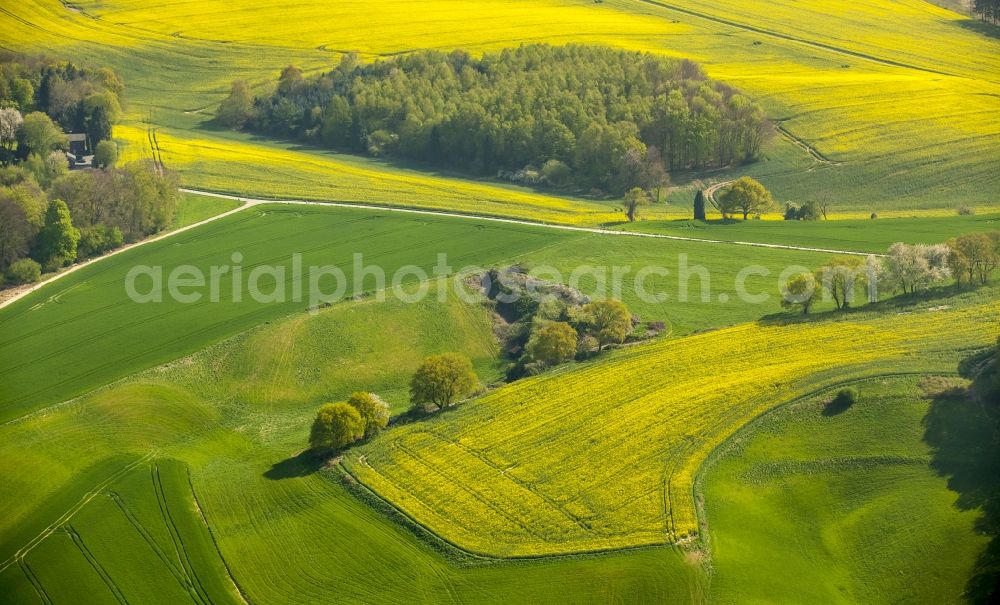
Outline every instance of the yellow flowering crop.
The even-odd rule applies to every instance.
[[[865,319],[784,325],[747,324],[687,337],[631,347],[604,356],[589,364],[565,366],[554,372],[515,382],[441,417],[407,425],[348,455],[345,465],[358,479],[434,532],[468,550],[500,556],[528,556],[664,543],[696,533],[697,523],[692,491],[694,474],[710,452],[748,420],[771,407],[824,386],[852,378],[899,372],[954,368],[953,350],[996,341],[1000,310],[993,304],[956,310],[923,310]]]
[[[125,77],[129,104],[125,123],[115,130],[121,142],[141,144],[125,151],[127,158],[147,157],[146,123],[157,129],[168,165],[173,161],[188,186],[282,197],[328,198],[340,193],[349,199],[487,213],[588,225],[622,218],[614,207],[473,181],[421,175],[424,187],[415,193],[405,183],[418,177],[385,164],[320,152],[306,153],[203,127],[235,78],[247,79],[259,89],[271,86],[283,66],[296,64],[309,74],[332,68],[346,51],[356,51],[367,61],[419,49],[466,49],[473,53],[530,42],[595,43],[694,59],[714,78],[730,82],[759,101],[785,131],[767,147],[767,161],[734,169],[758,177],[784,201],[829,198],[836,213],[877,211],[884,217],[902,209],[996,208],[999,121],[995,119],[1000,87],[1000,41],[966,29],[962,16],[919,0],[792,0],[695,2],[539,0],[492,2],[469,0],[395,0],[377,3],[302,1],[289,7],[257,2],[85,0],[65,5],[55,0],[27,0],[10,4],[0,16],[5,47],[113,67]],[[648,212],[687,214],[688,206]],[[713,173],[708,179],[729,178],[729,173]],[[384,199],[387,193],[406,199]]]

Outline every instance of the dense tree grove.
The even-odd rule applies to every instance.
[[[41,147],[21,137],[15,151],[8,138],[8,124],[19,119],[11,112],[16,112],[27,122],[29,115],[47,116],[56,127],[56,134],[61,135],[63,131],[85,133],[88,138],[88,148],[93,150],[101,140],[111,140],[112,128],[122,110],[125,89],[121,80],[111,69],[83,67],[64,61],[9,54],[0,55],[0,107],[7,115],[0,115],[0,153],[4,154],[0,161],[8,162],[10,153],[15,153],[19,159],[26,159],[30,153],[36,153],[43,157],[56,147],[63,148],[64,140],[43,140]],[[35,122],[29,126],[37,133],[45,130],[46,124],[36,117]]]
[[[700,67],[692,62],[592,46],[527,45],[474,58],[463,52],[422,51],[362,66],[354,56],[346,56],[335,70],[308,79],[292,66],[283,70],[274,92],[247,104],[247,87],[241,83],[234,84],[232,94],[220,107],[220,122],[273,135],[302,138],[332,147],[422,161],[531,182],[594,188],[618,195],[638,186],[655,194],[667,179],[667,171],[710,167],[750,161],[757,157],[769,128],[760,106],[730,86],[708,79]]]

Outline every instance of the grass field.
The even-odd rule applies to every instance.
[[[420,357],[433,352],[458,349],[471,357],[483,382],[499,374],[486,308],[453,300],[443,306],[432,298],[419,305],[369,299],[337,304],[314,315],[299,313],[260,326],[185,358],[144,372],[63,405],[0,424],[0,455],[11,463],[0,466],[0,524],[0,554],[4,561],[60,518],[82,537],[99,566],[75,563],[80,548],[57,532],[46,537],[16,565],[8,565],[0,575],[3,592],[34,603],[33,579],[57,603],[68,586],[94,586],[94,603],[115,595],[102,576],[125,595],[138,561],[168,601],[181,602],[186,583],[159,563],[150,541],[103,512],[119,493],[159,548],[169,553],[171,535],[157,524],[156,491],[149,489],[150,467],[169,465],[178,476],[190,473],[190,485],[163,489],[181,501],[193,493],[232,578],[251,602],[287,603],[334,598],[362,602],[520,601],[626,602],[649,599],[673,602],[705,602],[715,590],[697,559],[669,546],[595,556],[501,563],[468,561],[445,547],[443,555],[396,522],[349,493],[337,468],[323,469],[302,455],[309,420],[320,402],[341,399],[358,387],[378,390],[398,412],[406,407],[406,381]],[[995,329],[995,312],[981,306],[991,290],[890,311],[882,318],[851,316],[842,322],[807,324],[782,355],[800,352],[809,336],[825,335],[821,343],[842,360],[875,333],[882,344],[853,365],[807,377],[819,362],[770,359],[766,363],[785,384],[757,386],[750,372],[734,372],[726,381],[742,397],[731,418],[720,418],[710,396],[699,397],[700,405],[715,410],[716,433],[683,431],[695,446],[676,489],[689,489],[698,456],[754,413],[824,381],[878,369],[953,368],[954,348],[974,347]],[[653,376],[652,388],[679,375],[694,376],[684,387],[693,394],[702,356],[716,366],[793,330],[794,326],[757,328],[752,325],[630,348],[593,363],[511,386],[432,421],[396,429],[353,455],[378,448],[421,427],[444,431],[461,421],[473,428],[503,399],[502,412],[511,409],[511,394],[524,395],[536,423],[543,423],[549,400],[531,397],[538,389],[566,383],[574,376],[627,381],[635,396],[657,401],[632,387]],[[212,552],[182,530],[182,540],[193,561],[191,569],[219,590],[233,591]],[[944,324],[957,326],[945,341],[929,348],[925,328]],[[661,457],[630,481],[639,483],[651,467],[656,491],[665,466]],[[578,479],[595,478],[612,461],[594,456],[588,475],[570,474]],[[587,437],[566,451],[579,457],[580,444],[591,454],[604,451]],[[97,550],[110,531],[121,540],[117,551]],[[616,496],[601,486],[579,492],[583,498]],[[665,419],[693,408],[661,407]],[[92,493],[96,496],[69,518],[64,515]],[[494,426],[503,427],[517,419],[501,412]],[[896,338],[878,330],[904,324]],[[610,515],[607,523],[632,523],[632,519]],[[36,310],[48,316],[59,308],[48,304]],[[316,211],[343,218],[345,212],[321,208]],[[930,305],[953,307],[946,311],[928,312]],[[568,404],[552,419],[564,422]],[[539,452],[522,442],[525,457]],[[707,372],[703,387],[719,379]],[[677,500],[674,513],[683,514],[684,504]],[[454,533],[431,525],[447,539]],[[673,402],[670,388],[659,396]],[[464,469],[453,461],[441,468]],[[618,393],[610,382],[601,391]],[[827,341],[846,334],[843,344]],[[699,346],[716,342],[720,349]]]
[[[292,253],[302,253],[302,266],[333,264],[342,267],[350,287],[344,293],[350,297],[354,290],[352,254],[362,252],[365,266],[379,264],[389,277],[402,265],[417,264],[429,273],[439,253],[446,253],[454,272],[467,265],[490,266],[524,262],[534,266],[551,265],[568,281],[576,266],[588,264],[600,267],[632,266],[633,275],[646,263],[662,265],[672,271],[668,277],[650,279],[646,286],[651,293],[661,288],[672,297],[664,303],[641,302],[632,279],[626,279],[620,296],[645,320],[666,320],[677,333],[747,321],[778,310],[777,274],[787,265],[819,266],[827,255],[787,250],[771,250],[715,244],[615,237],[456,218],[435,217],[329,207],[265,205],[252,208],[196,229],[118,255],[82,269],[0,310],[0,419],[9,419],[51,403],[62,401],[142,369],[177,358],[263,322],[307,308],[309,287],[303,286],[303,299],[296,303],[291,286],[285,288],[285,302],[257,303],[245,291],[241,302],[234,301],[231,279],[219,280],[219,303],[211,303],[206,289],[200,301],[184,305],[167,297],[164,303],[134,304],[125,293],[125,277],[135,264],[164,268],[164,279],[180,264],[200,266],[206,275],[210,266],[232,265],[232,254],[242,254],[243,284],[255,266],[265,264],[284,267],[290,282]],[[734,292],[737,273],[746,265],[760,265],[770,276],[752,275],[745,283],[750,293],[770,292],[768,301],[759,305],[742,305]],[[709,275],[707,299],[702,303],[702,279],[695,274],[689,281],[690,302],[679,303],[679,264],[682,254],[690,267],[703,266]],[[598,294],[596,277],[585,275],[578,282],[583,291]],[[375,287],[372,278],[365,278],[359,290],[368,291]]]
[[[642,221],[621,227],[632,231],[654,233],[728,241],[743,241],[878,253],[883,253],[895,242],[934,244],[944,242],[963,233],[1000,231],[1000,214],[990,214],[971,216],[956,216],[953,212],[951,216],[908,218],[838,220],[810,222],[754,220],[746,221],[729,221],[715,220],[707,222],[688,220],[656,221]]]
[[[495,224],[483,225],[464,219],[438,219],[382,214],[354,210],[273,206],[256,208],[91,265],[3,309],[0,316],[3,332],[0,348],[2,418],[8,419],[46,404],[61,401],[129,374],[193,352],[210,343],[260,323],[307,308],[306,294],[296,303],[290,287],[286,287],[285,302],[258,303],[245,294],[241,303],[234,300],[231,279],[219,280],[220,303],[212,303],[206,291],[198,303],[180,304],[167,297],[165,304],[137,304],[127,297],[124,277],[135,264],[166,267],[166,273],[181,265],[231,265],[234,252],[242,255],[246,275],[258,264],[283,266],[290,282],[293,251],[302,254],[302,266],[333,264],[342,266],[353,287],[352,253],[364,252],[366,264],[380,264],[389,275],[404,264],[417,263],[430,270],[438,252],[446,252],[455,265],[490,263],[559,241],[561,234],[541,234],[534,228]],[[372,288],[371,279],[361,284],[363,290]],[[492,243],[482,246],[482,237],[489,237]]]
[[[226,572],[217,568],[219,558],[182,527],[178,537],[164,525],[156,500],[181,501],[194,493],[235,582],[250,602],[299,603],[304,599],[361,602],[433,602],[471,600],[479,602],[549,602],[559,599],[599,603],[651,597],[677,601],[704,589],[701,574],[671,548],[579,559],[557,559],[530,564],[486,562],[455,565],[454,552],[444,556],[345,490],[340,475],[298,455],[304,446],[309,420],[319,403],[343,398],[354,389],[371,388],[384,395],[398,412],[406,406],[405,382],[422,355],[445,350],[460,350],[473,358],[483,381],[496,376],[495,348],[485,307],[457,302],[418,304],[365,301],[338,304],[315,315],[301,314],[249,331],[179,362],[160,367],[41,414],[0,425],[0,453],[12,462],[0,468],[0,481],[10,488],[0,491],[0,559],[5,560],[58,519],[82,536],[103,574],[132,602],[186,602],[184,570],[160,563],[159,553],[173,554],[177,538],[193,563],[187,573],[198,576],[207,591],[232,589]],[[76,546],[57,532],[41,539],[24,558],[0,571],[0,591],[26,604],[36,600],[28,573],[55,603],[70,602],[65,591],[71,586],[90,586],[87,602],[102,602],[115,596],[79,558]],[[158,593],[133,599],[135,582],[145,582]],[[69,518],[63,514],[88,493],[95,497]],[[150,470],[158,466],[164,482],[160,491],[152,489]],[[97,549],[114,535],[118,550]],[[176,507],[169,506],[172,521],[181,524]],[[167,469],[180,481],[168,482]]]
[[[763,179],[781,201],[828,197],[839,212],[877,210],[885,216],[898,209],[952,209],[960,204],[997,208],[995,106],[999,43],[970,29],[967,19],[919,0],[829,3],[776,0],[749,8],[730,1],[707,7],[688,1],[609,0],[598,5],[567,0],[525,0],[503,3],[432,1],[383,4],[377,16],[359,4],[299,3],[292,10],[217,2],[185,3],[79,2],[70,9],[54,0],[33,0],[8,7],[0,17],[8,34],[6,47],[65,55],[112,66],[122,72],[130,88],[128,118],[115,135],[128,145],[125,157],[161,156],[168,165],[181,171],[186,185],[234,192],[434,207],[552,221],[593,224],[621,219],[604,204],[425,173],[353,157],[333,154],[216,131],[206,122],[232,79],[242,76],[257,84],[269,83],[283,66],[294,62],[308,72],[331,67],[343,51],[356,50],[367,60],[420,48],[466,48],[476,52],[525,42],[592,42],[691,58],[705,65],[713,77],[730,81],[760,100],[784,132],[769,146],[765,163],[704,175],[674,175],[682,186],[693,176],[716,181],[745,171]],[[416,28],[402,14],[421,14]],[[909,33],[921,31],[919,44]]]
[[[237,201],[187,193],[183,193],[179,201],[172,226],[174,229],[194,224],[235,208],[240,205]]]
[[[836,314],[825,301],[809,317],[780,312],[776,276],[792,264],[815,269],[829,253],[564,231],[484,220],[317,206],[261,204],[211,223],[91,264],[0,310],[0,601],[20,604],[141,603],[837,603],[956,602],[988,540],[976,525],[978,515],[943,469],[960,458],[947,444],[983,438],[982,409],[944,395],[960,360],[997,342],[1000,286],[958,292],[949,286]],[[1000,43],[967,18],[920,0],[770,0],[763,2],[672,0],[389,0],[380,4],[303,0],[290,4],[211,0],[27,0],[0,5],[0,47],[115,68],[128,84],[125,118],[114,128],[124,161],[153,158],[180,173],[185,187],[270,199],[313,199],[420,208],[722,240],[879,252],[895,241],[940,242],[963,232],[999,229]],[[244,78],[262,92],[289,63],[315,74],[356,50],[366,62],[425,48],[481,52],[530,42],[595,43],[692,59],[757,99],[779,127],[761,162],[708,173],[674,175],[668,204],[646,208],[643,222],[624,226],[618,202],[558,194],[220,130],[210,120],[233,79]],[[665,321],[664,335],[502,386],[505,367],[487,307],[452,297],[411,302],[378,299],[372,281],[353,282],[355,252],[389,272],[411,264],[428,271],[443,252],[453,267],[521,264],[563,282],[576,267],[665,267],[669,272],[646,285],[669,293],[665,301],[642,300],[630,278],[616,293],[642,321]],[[470,358],[486,393],[431,417],[397,425],[326,464],[304,451],[316,408],[361,389],[378,392],[397,414],[408,408],[408,380],[424,355],[457,350]],[[347,276],[346,299],[307,313],[308,299],[294,300],[294,277],[282,302],[236,301],[231,280],[221,279],[218,302],[130,302],[123,284],[131,267],[243,265],[243,276],[266,264],[291,272],[294,252],[308,265],[336,264]],[[836,222],[689,222],[692,190],[742,174],[757,176],[783,201],[829,200]],[[236,202],[186,193],[172,225],[177,229],[234,208]],[[846,381],[860,388],[861,401],[836,414],[823,404]],[[757,305],[742,300],[737,282],[747,267],[746,291],[768,295]],[[575,286],[597,295],[600,276],[585,273]],[[401,285],[409,293],[423,285],[411,273]],[[957,206],[976,207],[976,216],[955,216]]]
[[[996,342],[999,316],[995,302],[978,295],[961,304],[927,304],[880,314],[854,315],[827,321],[751,324],[628,348],[600,361],[516,382],[452,412],[391,432],[346,457],[346,466],[357,478],[436,533],[471,551],[503,556],[527,556],[663,543],[696,533],[692,483],[696,471],[710,451],[752,417],[774,405],[835,381],[870,375],[909,372],[953,371],[960,352]]]
[[[956,493],[947,489],[946,480],[931,465],[935,455],[925,436],[932,414],[952,415],[951,427],[971,427],[961,416],[975,413],[971,404],[932,402],[919,385],[922,379],[864,381],[858,385],[860,402],[835,416],[823,412],[831,393],[809,399],[771,414],[737,433],[706,473],[703,482],[714,574],[712,586],[713,603],[773,603],[777,594],[786,602],[859,603],[958,603],[977,556],[987,541],[974,527],[978,512],[956,508]],[[955,440],[972,438],[974,430],[952,435]]]
[[[238,603],[242,601],[214,545],[207,526],[200,516],[191,491],[186,466],[175,461],[139,459],[76,510],[72,517],[51,528],[52,532],[17,557],[6,557],[0,572],[0,583],[12,593],[25,595],[16,602],[30,603],[32,590],[46,602],[61,603],[77,602],[84,594],[87,602],[204,603]]]

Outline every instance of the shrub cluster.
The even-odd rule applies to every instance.
[[[632,332],[636,320],[622,302],[613,299],[593,301],[578,291],[563,284],[548,282],[532,278],[523,267],[514,266],[503,269],[491,269],[482,280],[491,287],[485,294],[503,323],[499,335],[511,364],[507,372],[508,381],[538,373],[546,368],[575,358],[584,359],[608,345],[623,343]]]
[[[783,215],[784,220],[815,221],[825,218],[825,210],[823,206],[817,202],[813,201],[808,201],[799,206],[791,202],[786,203],[785,209]]]
[[[389,417],[389,406],[374,393],[362,392],[355,392],[344,402],[326,404],[320,408],[311,428],[309,441],[311,449],[320,454],[328,454],[344,448],[362,438],[372,437],[388,425]]]

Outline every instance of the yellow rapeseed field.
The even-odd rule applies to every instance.
[[[499,556],[529,556],[657,544],[681,539],[698,531],[692,485],[697,470],[711,450],[756,415],[789,399],[846,379],[890,373],[954,368],[953,350],[985,345],[997,339],[1000,311],[993,303],[961,309],[926,309],[880,317],[786,325],[747,324],[688,337],[626,348],[596,361],[513,383],[445,415],[402,427],[347,455],[344,464],[358,479],[430,530],[468,550]]]
[[[445,179],[414,170],[384,170],[372,161],[320,151],[294,151],[276,146],[268,147],[239,138],[227,139],[176,137],[170,131],[162,130],[156,133],[157,156],[164,164],[185,174],[197,174],[197,186],[210,190],[280,199],[299,198],[393,206],[417,207],[482,215],[502,216],[551,223],[590,225],[624,220],[623,212],[617,203],[588,202],[539,193],[516,187],[501,187],[470,179],[455,178]],[[153,153],[147,129],[129,125],[116,128],[116,135],[128,141],[126,159],[139,159]],[[670,216],[663,206],[645,209],[647,218],[664,218]]]
[[[335,192],[369,187],[350,167],[361,160],[317,153],[301,158],[295,144],[278,145],[216,131],[208,121],[233,79],[246,78],[259,88],[272,84],[282,66],[295,63],[309,73],[331,68],[349,50],[370,61],[421,48],[486,50],[526,43],[596,43],[692,59],[704,65],[712,77],[731,82],[759,100],[783,129],[767,149],[767,161],[705,176],[715,181],[746,172],[763,180],[781,200],[830,199],[838,212],[891,214],[894,209],[997,208],[1000,123],[995,119],[1000,83],[1000,41],[972,31],[964,17],[918,0],[817,0],[719,1],[709,5],[691,0],[519,0],[508,2],[461,0],[397,0],[381,3],[301,1],[288,6],[259,2],[90,0],[64,4],[55,0],[25,0],[0,10],[5,48],[54,54],[111,66],[123,74],[129,89],[127,124],[115,133],[133,158],[153,151],[144,144],[148,124],[158,131],[164,160],[180,171],[186,185],[235,192],[251,187],[260,195],[324,198]],[[425,174],[426,189],[399,203],[588,224],[606,221],[608,215],[584,200],[569,200],[481,183],[477,199],[461,205],[454,200],[466,197],[468,182]],[[372,161],[364,166],[375,180],[397,181],[397,167]],[[382,197],[377,187],[368,197]]]

